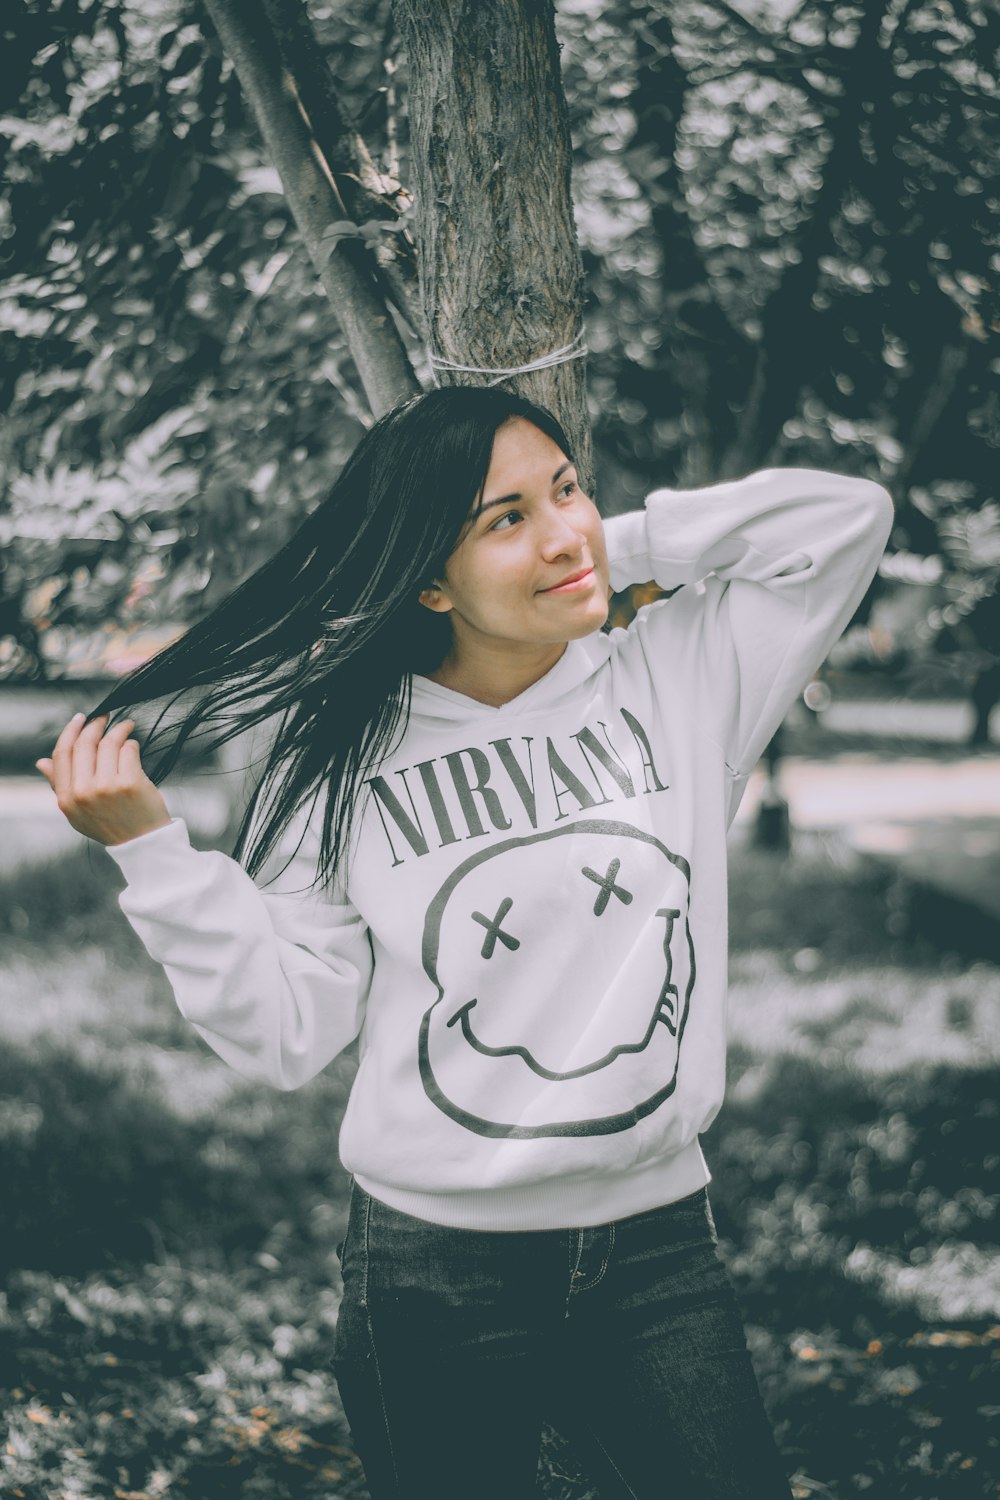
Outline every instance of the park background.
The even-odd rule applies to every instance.
[[[20,1500],[365,1496],[330,1368],[348,1187],[335,1150],[355,1049],[300,1092],[276,1095],[238,1079],[194,1037],[118,910],[112,861],[67,829],[33,764],[71,713],[221,599],[316,503],[391,386],[333,269],[346,267],[386,307],[415,389],[433,382],[422,327],[452,359],[515,364],[561,343],[567,315],[583,313],[589,357],[521,388],[586,413],[596,498],[606,516],[637,506],[654,484],[696,485],[780,463],[866,474],[892,491],[897,521],[877,582],[753,779],[732,836],[731,1042],[727,1101],[704,1141],[720,1238],[796,1495],[929,1500],[996,1495],[1000,1308],[997,977],[1000,958],[1000,573],[997,127],[1000,24],[995,8],[944,0],[641,3],[637,0],[428,4],[278,0],[18,0],[4,11],[0,120],[0,366],[6,416],[0,438],[0,1143],[3,1152],[0,1490]],[[518,48],[490,50],[490,24],[539,35],[551,21],[560,47],[545,102],[567,129],[584,296],[525,285],[512,319],[476,303],[443,320],[440,264],[415,288],[431,229],[411,185],[427,175],[413,48],[453,46],[456,99],[510,93],[513,125],[494,144],[511,183],[538,143],[519,139]],[[266,26],[341,195],[324,228],[296,217],[269,145],[282,101],[248,80],[237,27]],[[164,790],[203,846],[228,847],[241,794],[241,747],[183,764]],[[559,1434],[546,1432],[538,1489],[550,1500],[595,1496]],[[543,263],[553,232],[536,204],[530,222]],[[651,590],[615,600],[622,624]]]

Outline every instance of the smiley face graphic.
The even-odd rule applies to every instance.
[[[673,1093],[696,967],[689,922],[690,872],[687,862],[650,834],[623,822],[587,819],[524,837],[506,839],[472,855],[456,867],[429,903],[424,925],[423,965],[437,995],[421,1020],[418,1048],[421,1078],[428,1097],[448,1116],[477,1134],[511,1139],[615,1133],[632,1127]]]

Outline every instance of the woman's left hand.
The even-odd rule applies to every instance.
[[[58,807],[76,831],[104,845],[117,845],[170,823],[171,817],[162,794],[142,769],[138,742],[128,739],[135,721],[125,719],[107,731],[108,713],[84,725],[84,714],[76,714],[58,737],[52,756],[35,762],[56,794]]]

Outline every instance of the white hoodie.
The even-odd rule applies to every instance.
[[[310,892],[319,838],[313,825],[284,876],[262,889],[225,853],[192,849],[182,819],[109,850],[128,880],[119,904],[153,958],[164,966],[181,1010],[208,1044],[238,1072],[285,1090],[302,1086],[359,1036],[359,1065],[338,1139],[341,1163],[365,1190],[399,1210],[445,1225],[493,1231],[580,1227],[639,1213],[691,1194],[711,1179],[698,1141],[721,1107],[725,1077],[727,952],[726,835],[751,770],[788,709],[852,616],[873,577],[891,526],[892,500],[875,482],[792,467],[693,490],[655,489],[639,511],[604,522],[613,589],[649,580],[676,593],[642,608],[630,626],[571,641],[554,668],[499,709],[416,675],[406,734],[366,783],[359,825],[333,893]]]

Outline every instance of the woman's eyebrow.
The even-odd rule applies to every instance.
[[[485,502],[475,514],[480,514],[493,507],[519,500],[523,498],[522,493],[514,493],[501,497],[495,498]],[[569,459],[559,467],[553,476],[551,483],[554,484],[568,468],[573,467],[573,462]]]

